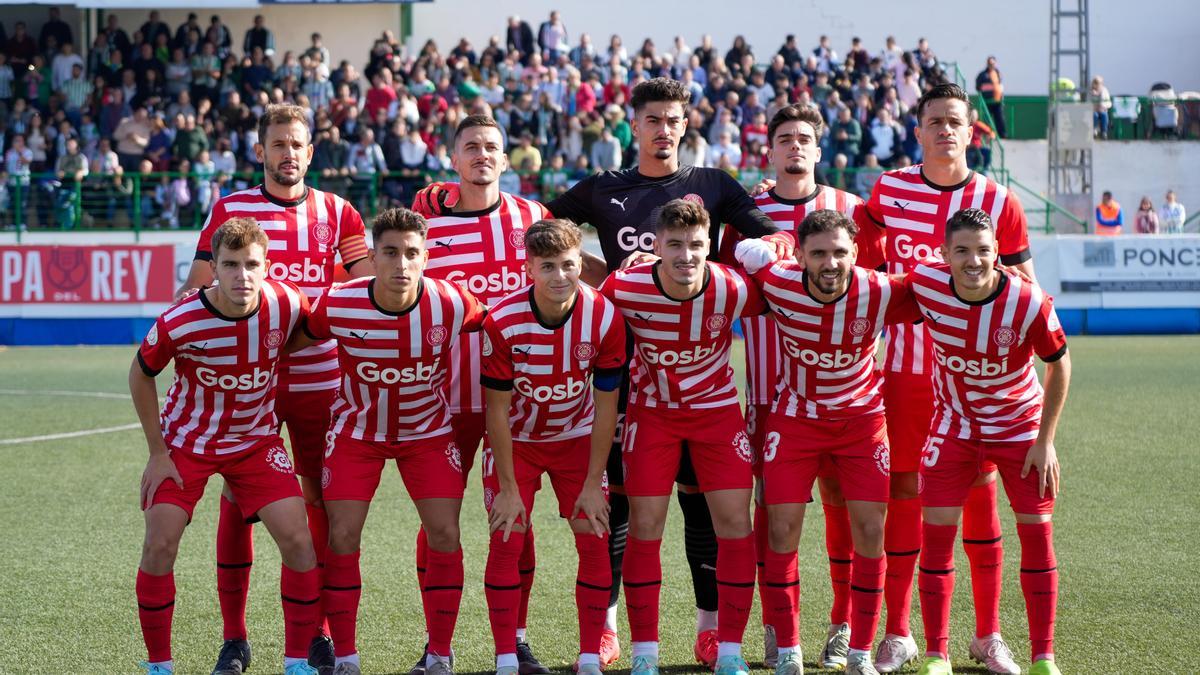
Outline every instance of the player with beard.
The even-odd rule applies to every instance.
[[[545,206],[556,217],[592,225],[599,237],[604,259],[585,254],[583,280],[597,287],[610,271],[651,260],[658,213],[667,202],[680,198],[695,202],[708,212],[712,260],[716,260],[721,223],[728,223],[744,236],[765,238],[777,247],[780,257],[792,256],[792,239],[758,209],[742,187],[723,170],[679,165],[678,144],[687,130],[687,109],[691,94],[682,83],[666,78],[655,78],[635,86],[631,100],[634,111],[632,126],[638,145],[638,167],[630,169],[604,172],[587,178]],[[711,518],[685,451],[679,475],[677,496],[685,521],[685,546],[696,598],[697,616],[697,641],[694,650],[698,660],[711,666],[717,657],[716,633],[717,585],[714,573],[717,551]],[[610,481],[611,525],[610,550],[614,581],[602,650],[602,660],[607,666],[620,654],[616,633],[616,611],[627,528],[628,502],[624,495],[619,441],[615,440],[607,471]],[[413,208],[429,217],[444,213],[458,204],[461,196],[458,184],[437,183],[419,192]],[[618,428],[621,435],[628,385],[622,387]]]
[[[233,217],[249,217],[258,222],[271,241],[267,278],[294,282],[312,301],[333,284],[337,257],[353,278],[373,274],[367,251],[363,221],[352,205],[341,197],[305,186],[304,179],[314,151],[305,110],[294,105],[271,105],[258,120],[259,143],[255,147],[256,156],[264,165],[263,184],[222,197],[213,207],[200,237],[190,274],[176,296],[182,296],[213,281],[211,239],[218,225]],[[340,380],[335,342],[323,341],[282,358],[279,392],[275,408],[277,419],[286,427],[307,507],[308,522],[319,564],[323,566],[328,536],[328,523],[321,499],[321,468],[331,411]],[[246,523],[228,488],[222,496],[216,546],[218,591],[224,628],[224,642],[213,675],[239,675],[251,661],[245,618],[250,569],[254,558],[251,526]],[[333,671],[334,661],[333,647],[324,629],[310,647],[310,661],[325,675]]]

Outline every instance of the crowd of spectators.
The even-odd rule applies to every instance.
[[[20,22],[0,32],[0,150],[4,157],[3,207],[20,191],[41,222],[50,222],[52,208],[69,218],[70,194],[83,193],[85,216],[111,222],[118,211],[137,212],[166,226],[178,226],[181,212],[202,214],[218,195],[251,182],[260,167],[254,153],[256,118],[269,103],[293,102],[310,110],[315,149],[310,175],[323,187],[348,194],[366,208],[380,201],[407,201],[419,182],[450,168],[448,141],[458,120],[471,113],[490,113],[503,125],[514,171],[504,177],[506,190],[543,198],[553,197],[590,172],[631,166],[637,156],[630,127],[630,89],[656,75],[681,79],[692,92],[689,129],[680,151],[684,163],[724,168],[751,185],[768,170],[766,123],[781,106],[797,103],[818,109],[828,121],[821,168],[831,184],[864,195],[882,170],[920,161],[913,107],[923,90],[947,77],[925,38],[904,49],[892,38],[873,52],[856,37],[841,55],[825,35],[806,48],[792,34],[774,51],[756,50],[739,36],[723,51],[706,34],[693,46],[680,36],[662,50],[650,39],[628,46],[618,34],[598,45],[586,32],[573,36],[555,11],[536,29],[516,15],[480,49],[464,38],[447,51],[431,40],[410,52],[387,30],[371,46],[364,65],[331,55],[316,32],[305,51],[278,53],[271,28],[258,15],[239,41],[216,14],[205,23],[194,13],[181,26],[167,26],[156,10],[133,32],[112,13],[83,57],[70,29],[53,6],[36,37]],[[981,123],[972,161],[986,167],[986,145],[995,132]]]

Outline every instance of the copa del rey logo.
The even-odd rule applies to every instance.
[[[283,330],[278,329],[273,329],[268,331],[264,338],[264,344],[269,349],[278,349],[283,344],[284,340]]]
[[[1000,347],[1010,347],[1016,342],[1017,336],[1016,332],[1011,327],[1000,327],[995,330],[993,334],[993,339],[996,345]]]
[[[442,326],[434,326],[427,331],[425,337],[428,344],[435,346],[442,344],[448,338],[448,330]]]
[[[712,315],[706,319],[705,323],[707,330],[714,332],[718,332],[725,328],[728,323],[728,318],[723,315]]]
[[[595,357],[597,350],[594,344],[590,342],[582,342],[574,346],[573,355],[577,360],[584,361],[590,360]]]
[[[146,342],[149,346],[153,346],[157,344],[158,340],[157,322],[151,328],[146,337]]]

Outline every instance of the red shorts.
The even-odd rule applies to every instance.
[[[845,500],[886,502],[889,494],[890,456],[887,444],[887,430],[884,415],[878,414],[844,420],[816,420],[775,414],[768,418],[764,457],[764,498],[767,505],[790,503],[805,503],[811,501],[813,483],[824,467],[829,466],[840,484]]]
[[[369,501],[373,498],[387,460],[394,459],[410,497],[415,501],[432,498],[461,499],[465,488],[461,470],[461,457],[452,432],[425,439],[394,442],[364,441],[337,435],[326,456],[322,477],[323,498],[327,501],[338,500]]]
[[[1020,474],[1032,442],[1004,443],[983,442],[931,436],[923,452],[920,473],[919,489],[922,505],[926,507],[961,507],[965,504],[969,490],[979,475],[998,469],[1007,495],[1015,513],[1030,514],[1048,514],[1053,512],[1055,498],[1048,496],[1040,497],[1038,493],[1039,473],[1033,468],[1024,479]]]
[[[162,482],[152,497],[152,504],[169,503],[186,510],[190,521],[195,506],[202,497],[209,477],[220,473],[232,492],[236,503],[247,521],[251,520],[260,509],[277,501],[291,497],[303,497],[292,464],[281,438],[273,435],[254,448],[229,455],[204,455],[173,448],[170,455],[183,482],[182,489],[172,480]]]
[[[752,468],[755,478],[761,478],[763,474],[763,442],[766,432],[766,424],[771,408],[771,404],[761,404],[747,403],[745,415],[746,426],[753,452],[753,459]]]
[[[451,425],[454,431],[456,443],[464,455],[473,458],[485,435],[486,425],[485,412],[477,412],[465,411],[451,415]]]
[[[527,513],[532,515],[535,493],[540,489],[542,475],[547,474],[557,499],[560,517],[571,518],[573,508],[586,480],[591,448],[591,434],[560,441],[534,442],[513,441],[513,457],[514,471],[521,498]],[[499,479],[495,469],[490,446],[485,444],[483,462],[484,506],[490,512],[494,498],[500,491]],[[607,498],[608,492],[608,482],[606,476],[601,485]],[[580,513],[579,518],[587,518]]]
[[[934,409],[934,391],[931,376],[927,374],[915,374],[887,371],[884,376],[883,392],[892,471],[898,473],[916,473],[920,466],[921,453],[929,433]]]
[[[331,424],[331,413],[337,394],[337,389],[289,392],[285,383],[281,383],[276,395],[275,412],[280,424],[285,425],[295,462],[295,474],[314,480],[320,478],[322,471],[322,460],[327,444],[326,436]]]
[[[750,489],[753,484],[753,453],[741,408],[737,405],[708,409],[655,409],[632,405],[628,407],[622,456],[626,494],[630,496],[665,496],[671,493],[680,464],[682,444],[686,441],[701,492],[731,489]]]

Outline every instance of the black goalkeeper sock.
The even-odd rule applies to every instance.
[[[609,516],[610,534],[608,540],[609,553],[612,576],[612,584],[609,600],[609,607],[615,607],[619,600],[621,586],[623,558],[625,553],[629,516],[629,502],[626,495],[614,492],[609,494],[610,510]]]
[[[684,535],[686,556],[691,572],[696,606],[699,610],[716,611],[718,607],[718,595],[716,579],[717,541],[708,505],[703,493],[687,493],[677,490],[677,497],[684,519]]]

